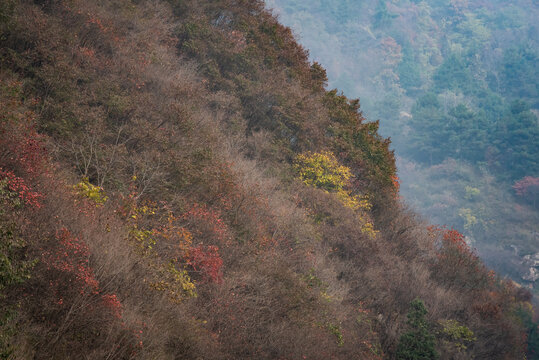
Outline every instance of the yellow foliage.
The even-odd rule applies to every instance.
[[[337,196],[344,206],[350,208],[354,210],[360,210],[369,211],[372,207],[369,201],[368,196],[357,195],[353,196],[347,191],[343,189],[337,191]]]
[[[368,220],[363,218],[363,223],[361,229],[362,233],[366,234],[367,235],[372,238],[374,238],[378,232],[378,231],[374,229],[374,224]]]
[[[352,176],[350,168],[339,164],[338,159],[331,153],[326,151],[321,153],[316,153],[308,152],[297,156],[294,167],[300,179],[307,185],[322,189],[327,192],[335,193],[337,197],[344,206],[353,210],[357,213],[362,225],[361,230],[364,234],[374,238],[377,232],[374,228],[374,224],[369,219],[367,213],[372,207],[367,196],[361,195],[352,195],[350,190],[346,189]]]
[[[468,345],[476,341],[477,339],[472,331],[467,327],[461,324],[455,320],[439,320],[438,322],[442,327],[442,331],[445,336],[449,338],[451,343],[461,351],[466,350]]]
[[[83,196],[93,201],[96,205],[98,207],[105,203],[108,199],[108,197],[104,195],[103,188],[94,185],[89,182],[88,178],[84,177],[79,183],[73,186],[73,188],[79,196]]]
[[[296,159],[295,168],[303,182],[308,185],[323,189],[327,191],[341,190],[347,185],[349,180],[353,176],[349,168],[345,166],[341,166],[333,154],[329,152],[316,153],[306,152],[308,153],[298,155]]]
[[[167,225],[159,230],[154,230],[155,233],[164,239],[169,240],[175,237],[180,251],[185,255],[188,255],[188,251],[192,244],[193,237],[192,233],[183,227],[177,225],[176,223],[178,219],[170,212],[167,218]]]
[[[174,302],[178,303],[189,297],[197,297],[196,288],[194,281],[190,277],[185,269],[179,268],[174,260],[172,260],[167,264],[162,264],[157,267],[157,276],[160,280],[150,283],[150,287],[158,291],[166,292],[169,298]]]
[[[473,226],[477,224],[478,222],[477,218],[473,215],[472,210],[468,208],[463,208],[459,209],[458,214],[465,222],[464,227],[466,230],[470,230]]]
[[[157,208],[153,206],[149,205],[145,205],[139,206],[133,205],[131,209],[132,215],[131,213],[131,218],[136,220],[137,219],[142,216],[147,215],[155,215],[157,210]]]
[[[147,217],[153,217],[160,213],[159,209],[150,203],[139,205],[131,203],[126,216],[130,223],[129,234],[129,239],[136,249],[138,253],[147,263],[151,270],[151,279],[148,284],[153,290],[164,292],[174,302],[178,303],[187,298],[197,296],[195,283],[190,277],[184,265],[180,264],[177,260],[164,258],[157,250],[159,244],[163,241],[167,243],[171,241],[177,241],[177,253],[187,257],[192,243],[192,234],[186,229],[177,224],[177,218],[169,211],[166,222],[161,219],[153,219],[152,223],[161,221],[164,225],[157,228],[144,229],[144,224],[148,224]]]
[[[142,230],[138,229],[136,225],[130,230],[129,236],[134,240],[136,245],[137,245],[137,249],[141,255],[149,255],[156,243],[155,239],[151,237],[153,231],[146,230]]]
[[[470,200],[480,195],[480,190],[477,188],[469,186],[465,186],[465,199]]]

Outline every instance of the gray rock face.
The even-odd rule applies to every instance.
[[[534,282],[538,280],[539,278],[539,271],[538,269],[534,267],[530,267],[527,274],[523,275],[522,278],[522,279],[527,281]]]
[[[537,254],[525,255],[523,258],[523,263],[531,267],[539,267],[539,253],[535,253]]]
[[[527,268],[527,272],[522,275],[522,279],[526,281],[532,282],[536,282],[539,278],[539,252],[534,254],[526,255],[522,258],[522,264]]]

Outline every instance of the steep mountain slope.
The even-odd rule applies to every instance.
[[[359,111],[359,102],[325,89],[326,73],[318,64],[309,64],[306,53],[283,26],[256,1],[91,1],[4,1],[0,6],[0,146],[0,297],[0,350],[3,358],[114,359],[252,359],[403,358],[424,349],[433,358],[521,359],[535,336],[529,293],[487,270],[454,230],[432,228],[421,222],[399,201],[394,159],[387,140],[378,135],[378,123],[367,122]]]

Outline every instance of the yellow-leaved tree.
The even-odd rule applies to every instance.
[[[336,157],[330,151],[324,151],[320,153],[307,152],[297,156],[294,164],[294,168],[299,177],[306,185],[315,187],[323,190],[329,193],[335,193],[343,205],[355,211],[362,224],[362,232],[372,237],[376,236],[376,231],[372,222],[369,218],[368,211],[372,208],[367,195],[352,195],[350,188],[350,180],[353,176],[350,168],[340,164]]]

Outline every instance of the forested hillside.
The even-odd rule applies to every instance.
[[[363,110],[370,119],[382,119],[380,132],[390,137],[396,150],[403,197],[432,222],[454,226],[465,234],[468,243],[477,248],[489,265],[527,286],[537,289],[539,278],[537,263],[530,259],[539,259],[539,212],[537,203],[539,178],[539,29],[537,25],[539,7],[536,1],[425,0],[365,1],[322,0],[309,2],[297,0],[269,0],[269,6],[273,7],[285,24],[291,26],[310,51],[311,58],[327,66],[331,87],[339,87],[349,96],[360,97]]]
[[[378,133],[379,123],[363,118],[358,101],[328,89],[324,67],[309,61],[307,51],[297,44],[290,29],[279,24],[261,1],[211,0],[20,0],[0,1],[0,359],[523,359],[537,359],[539,336],[529,291],[487,269],[455,229],[432,226],[420,220],[401,200],[394,156],[389,141]]]

